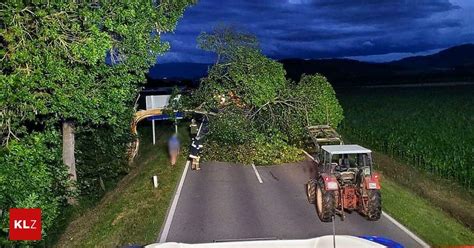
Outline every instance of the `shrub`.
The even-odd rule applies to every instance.
[[[54,132],[44,132],[42,133],[33,133],[25,138],[20,142],[16,140],[12,140],[8,147],[0,149],[0,209],[2,212],[0,221],[2,227],[9,227],[8,222],[9,218],[8,213],[9,208],[42,208],[42,226],[43,236],[52,225],[54,220],[58,215],[61,207],[65,202],[68,195],[66,190],[69,182],[66,168],[61,162],[61,154],[58,148],[61,144],[57,142],[59,134]],[[0,246],[10,244],[7,239],[8,235],[8,228],[5,228],[0,231]]]
[[[123,127],[109,127],[103,126],[84,129],[80,129],[77,134],[77,142],[76,147],[77,151],[76,156],[77,159],[76,164],[78,176],[78,187],[81,195],[86,195],[94,197],[100,197],[106,189],[108,183],[114,183],[122,175],[126,174],[128,170],[127,160],[125,150],[131,138],[128,127],[124,125]]]

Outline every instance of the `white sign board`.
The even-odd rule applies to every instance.
[[[146,108],[147,110],[151,109],[160,108],[164,108],[168,105],[170,98],[171,95],[149,95],[151,96],[146,96]]]

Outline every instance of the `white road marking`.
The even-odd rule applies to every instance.
[[[253,163],[252,162],[252,166],[255,173],[260,184],[264,183],[263,182],[258,171]]]
[[[431,246],[429,245],[415,234],[412,232],[407,228],[392,217],[386,213],[387,212],[382,211],[382,215],[388,219],[388,220],[394,224],[403,231],[409,236],[417,242],[424,248],[428,248]]]
[[[182,188],[184,183],[189,166],[190,162],[189,163],[189,159],[186,163],[184,170],[182,175],[177,189],[174,196],[173,201],[168,213],[164,227],[158,241],[160,243],[165,243],[168,235],[177,205]]]

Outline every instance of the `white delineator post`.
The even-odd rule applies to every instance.
[[[155,174],[155,176],[153,176],[153,182],[154,188],[157,188],[158,186],[158,178]]]
[[[152,131],[153,141],[153,145],[155,145],[156,138],[155,137],[155,121],[156,120],[152,119]]]

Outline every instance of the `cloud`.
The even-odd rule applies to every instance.
[[[163,36],[171,45],[171,51],[158,59],[159,62],[211,62],[213,58],[212,54],[201,51],[197,48],[196,37],[203,31],[209,31],[217,24],[230,24],[255,34],[260,41],[263,52],[269,56],[277,59],[291,57],[310,58],[364,56],[394,53],[412,53],[448,47],[454,45],[474,41],[474,24],[473,19],[474,5],[468,0],[407,0],[244,0],[200,0],[197,5],[191,7],[186,11],[175,32]]]
[[[365,41],[361,44],[364,46],[370,47],[374,46],[374,43],[370,41]]]

